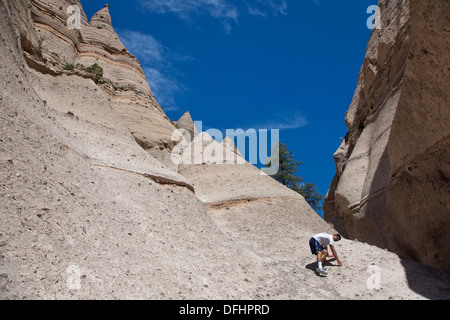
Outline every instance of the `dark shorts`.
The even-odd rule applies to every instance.
[[[318,255],[318,252],[325,250],[316,239],[312,237],[309,242],[310,247],[312,254]]]

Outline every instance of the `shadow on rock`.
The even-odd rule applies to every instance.
[[[428,266],[423,265],[408,259],[402,258],[401,262],[405,270],[409,287],[417,293],[431,300],[450,300],[450,276],[441,271]]]

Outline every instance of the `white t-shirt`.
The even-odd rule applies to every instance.
[[[334,243],[333,236],[327,233],[322,233],[315,235],[313,238],[317,240],[324,249],[329,245],[334,245]]]

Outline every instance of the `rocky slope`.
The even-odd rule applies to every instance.
[[[369,42],[364,64],[361,70],[356,91],[345,120],[349,131],[342,144],[335,154],[337,172],[325,201],[325,219],[333,223],[335,227],[349,238],[362,240],[450,273],[449,254],[450,211],[449,194],[450,164],[448,160],[450,154],[449,63],[448,48],[450,47],[448,22],[450,18],[450,3],[444,0],[428,2],[413,0],[391,1],[380,0],[382,30],[374,30]]]
[[[308,240],[314,233],[335,230],[316,215],[302,197],[278,184],[248,163],[217,165],[207,156],[201,158],[201,164],[174,164],[169,152],[175,143],[170,138],[177,128],[194,128],[188,115],[173,125],[156,102],[138,63],[121,44],[113,29],[107,7],[100,10],[90,22],[81,11],[81,29],[69,30],[66,25],[68,6],[81,4],[76,0],[0,0],[0,68],[0,200],[0,299],[353,299],[449,299],[450,278],[443,273],[365,243],[345,240],[337,247],[345,266],[339,269],[330,264],[330,276],[325,280],[314,275],[314,258],[309,251]],[[380,283],[372,287],[369,282],[373,265],[378,267]],[[222,142],[224,152],[240,156],[230,139]],[[85,68],[97,63],[104,73],[98,79]],[[204,132],[196,137],[207,137]]]

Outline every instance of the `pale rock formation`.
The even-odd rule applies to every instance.
[[[325,219],[333,223],[338,230],[350,238],[366,241],[450,273],[449,254],[450,215],[449,192],[450,166],[449,157],[450,115],[448,90],[450,86],[448,49],[450,45],[448,23],[450,10],[449,1],[437,1],[427,2],[415,0],[391,1],[380,0],[381,30],[374,30],[369,42],[363,66],[360,73],[356,91],[345,120],[349,131],[335,155],[337,172],[324,203]]]
[[[28,51],[32,54],[32,46],[36,47],[38,38],[43,38],[42,56],[47,63],[50,74],[60,73],[63,66],[80,64],[87,67],[96,63],[103,69],[102,88],[109,96],[113,107],[140,145],[147,150],[155,149],[159,150],[170,149],[174,144],[170,138],[174,129],[169,120],[153,96],[139,61],[124,47],[113,27],[108,5],[96,13],[89,22],[81,9],[81,29],[68,29],[67,20],[70,16],[66,9],[73,4],[81,7],[80,1],[38,0],[29,2],[33,8],[31,12],[36,33],[30,36],[25,33],[22,37],[22,44],[30,42]],[[81,73],[76,69],[72,71],[63,71],[67,73]],[[91,75],[81,72],[86,78]]]
[[[35,73],[33,68],[28,71],[22,63],[20,58],[24,55],[29,66],[35,66],[28,61],[36,58],[23,48],[25,34],[30,33],[29,39],[35,39],[39,30],[35,32],[31,13],[35,16],[40,14],[34,13],[35,6],[31,6],[31,12],[22,8],[29,8],[25,3],[15,2],[11,6],[19,6],[29,15],[27,20],[20,16],[25,23],[19,30],[22,49],[14,48],[19,56],[15,56],[16,62],[5,68],[4,77],[8,80],[2,90],[5,98],[4,102],[16,106],[17,111],[21,113],[29,119],[43,126],[62,143],[72,150],[78,153],[95,165],[111,167],[121,170],[129,170],[139,174],[157,177],[162,181],[177,183],[186,186],[191,185],[184,177],[169,169],[146,152],[138,145],[126,126],[123,119],[113,111],[116,106],[109,95],[108,90],[104,90],[89,79],[70,73],[59,72],[55,75],[40,68]],[[52,35],[49,31],[44,37],[50,41],[43,48],[43,56],[47,52],[53,52],[51,43],[59,43],[51,40]],[[48,68],[53,68],[49,58],[44,58],[48,61],[40,64]],[[48,8],[56,8],[59,13],[59,7],[54,4]],[[26,74],[25,79],[19,79],[21,74]],[[44,10],[41,14],[54,17],[54,15],[46,14]],[[18,87],[23,88],[23,92],[17,92]],[[27,98],[25,104],[23,101],[25,93]],[[10,39],[11,44],[15,43]]]
[[[90,23],[81,11],[81,30],[66,28],[67,6],[81,4],[76,0],[1,0],[0,5],[0,88],[0,299],[353,299],[449,299],[450,280],[445,274],[364,243],[345,240],[338,246],[345,268],[329,266],[330,278],[322,279],[314,275],[315,261],[308,248],[309,237],[318,232],[335,232],[333,228],[318,217],[302,197],[280,185],[249,163],[216,165],[214,154],[207,154],[200,164],[168,165],[172,160],[170,148],[172,134],[177,131],[154,100],[137,61],[121,45],[111,25],[107,7],[99,11]],[[94,83],[91,75],[81,70],[62,70],[66,63],[99,64],[104,69],[103,83]],[[243,160],[230,138],[218,143],[199,133],[201,144]],[[375,289],[367,286],[367,268],[375,264],[381,269],[382,283]],[[35,50],[39,43],[39,34],[45,34],[41,57]],[[152,155],[157,151],[161,157],[157,159]]]
[[[235,145],[233,139],[226,137],[219,143],[207,132],[201,132],[191,141],[186,141],[186,146],[181,146],[173,151],[179,151],[179,172],[194,184],[197,196],[205,203],[219,203],[223,202],[247,199],[270,198],[286,197],[298,199],[300,201],[305,201],[299,194],[282,185],[245,160]],[[185,128],[193,128],[193,120],[185,120],[183,124]],[[311,210],[311,208],[307,205],[304,210]]]
[[[222,143],[226,149],[227,149],[234,153],[236,156],[233,157],[233,161],[236,161],[233,163],[238,163],[239,160],[238,159],[243,157],[239,150],[237,148],[235,144],[233,139],[230,137],[226,136],[222,142]],[[236,158],[237,157],[239,158]]]
[[[188,111],[177,121],[172,122],[177,129],[182,129],[186,130],[189,135],[185,135],[185,139],[188,141],[192,141],[198,134],[198,131],[196,127],[189,111]]]

